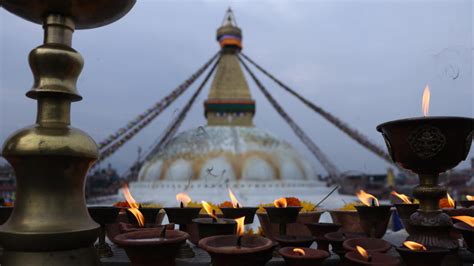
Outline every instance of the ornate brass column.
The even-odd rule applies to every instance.
[[[0,227],[0,244],[5,248],[1,265],[100,265],[92,245],[97,238],[99,227],[90,217],[85,203],[84,190],[85,177],[89,168],[98,156],[98,149],[94,140],[82,131],[70,126],[70,102],[82,100],[76,89],[76,82],[83,66],[83,60],[80,54],[71,48],[72,34],[76,28],[89,28],[101,26],[113,22],[128,12],[135,2],[134,0],[99,0],[95,1],[65,0],[61,1],[49,0],[37,0],[21,1],[7,0],[1,2],[6,9],[28,20],[43,24],[44,32],[44,44],[34,49],[29,56],[29,63],[34,76],[34,87],[25,95],[38,101],[36,124],[17,131],[4,142],[2,154],[14,168],[17,180],[17,197],[14,210],[9,220]]]

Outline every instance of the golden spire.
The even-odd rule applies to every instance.
[[[205,112],[209,126],[225,125],[234,126],[254,126],[252,121],[255,110],[255,103],[251,96],[248,85],[241,68],[237,56],[242,48],[242,34],[241,29],[237,27],[235,18],[231,9],[229,8],[223,20],[223,24],[217,31],[217,40],[220,44],[221,48],[221,58],[215,74],[207,100],[205,102]]]

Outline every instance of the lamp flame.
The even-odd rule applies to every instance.
[[[467,195],[465,196],[468,201],[474,201],[474,196],[470,195]]]
[[[124,184],[124,186],[122,188],[122,192],[126,200],[130,207],[128,209],[135,217],[138,222],[139,227],[143,227],[145,223],[145,219],[143,215],[139,210],[139,205],[135,200],[131,194],[129,190],[128,185]]]
[[[358,245],[356,245],[356,249],[359,254],[367,261],[369,260],[369,256],[367,251],[362,247]]]
[[[422,112],[425,117],[428,116],[429,111],[430,99],[430,90],[429,85],[426,85],[424,89],[422,100]]]
[[[395,191],[393,191],[392,190],[391,195],[395,196],[399,198],[404,202],[402,203],[411,204],[412,204],[412,202],[409,198],[409,197],[404,194],[400,194]]]
[[[450,193],[447,193],[447,197],[448,205],[450,208],[454,208],[455,206],[455,202],[451,197],[449,194]]]
[[[379,204],[378,199],[374,196],[370,194],[365,192],[364,190],[360,190],[360,191],[356,193],[356,195],[358,198],[364,205],[369,206],[379,206]]]
[[[181,192],[176,195],[176,200],[181,203],[185,206],[187,206],[188,203],[191,202],[191,199],[187,193]]]
[[[402,243],[404,246],[411,250],[418,251],[425,251],[428,249],[425,246],[419,243],[412,241],[406,241]]]
[[[245,216],[241,217],[236,219],[235,220],[237,224],[237,235],[241,236],[242,235],[244,234],[244,226]]]
[[[213,209],[212,207],[209,203],[205,201],[201,201],[201,202],[203,206],[203,207],[208,215],[215,219],[218,219],[214,212],[213,213]]]
[[[468,216],[454,216],[451,218],[459,220],[463,222],[472,227],[474,227],[474,217]]]
[[[242,206],[239,202],[230,188],[228,190],[230,199],[231,199],[232,204],[233,208],[240,208]]]
[[[286,198],[283,197],[283,198],[278,199],[273,202],[274,206],[278,208],[286,208],[287,206],[287,202]]]
[[[294,248],[292,251],[297,254],[303,256],[305,256],[305,251],[303,249],[299,248]]]

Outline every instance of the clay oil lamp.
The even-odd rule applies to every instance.
[[[469,152],[472,141],[474,119],[461,117],[428,117],[430,92],[427,85],[423,94],[423,113],[424,117],[398,120],[387,122],[377,126],[377,130],[382,133],[393,161],[403,168],[418,174],[421,184],[413,189],[413,194],[420,202],[420,209],[410,216],[410,222],[414,230],[407,240],[417,242],[422,244],[453,249],[457,248],[457,241],[450,236],[452,222],[449,216],[441,211],[438,204],[439,200],[446,195],[446,189],[438,185],[439,174],[453,168],[466,158]]]
[[[457,202],[453,200],[449,193],[447,193],[445,198],[441,199],[439,203],[439,205],[443,212],[447,214],[451,217],[456,216],[474,216],[474,208],[469,208],[459,207],[457,206]]]
[[[391,194],[396,197],[402,201],[402,203],[394,204],[395,206],[400,219],[406,231],[410,234],[414,231],[413,230],[409,221],[410,220],[410,216],[418,210],[419,206],[419,204],[413,203],[411,199],[407,196],[403,194],[400,194],[395,191],[392,191]]]
[[[179,224],[179,231],[187,232],[187,225],[191,224],[193,219],[197,218],[201,209],[203,208],[198,207],[188,207],[187,204],[191,202],[191,198],[185,193],[178,193],[176,196],[176,200],[181,203],[179,207],[169,207],[164,209],[168,217],[169,223]],[[184,242],[179,251],[177,257],[180,258],[191,258],[195,256],[195,255],[188,243]]]
[[[407,266],[439,266],[443,265],[443,261],[444,257],[450,253],[450,249],[435,247],[427,247],[423,245],[416,242],[410,241],[405,241],[402,247],[397,247],[396,249],[400,255]]]
[[[231,219],[222,218],[218,218],[215,211],[210,204],[205,201],[201,201],[202,205],[206,212],[211,218],[196,218],[192,220],[198,226],[198,230],[199,238],[201,239],[212,236],[221,235],[231,235],[235,234],[237,227],[235,220]]]
[[[212,266],[239,266],[243,265],[250,266],[264,266],[272,257],[272,255],[275,245],[272,240],[258,235],[244,235],[244,221],[245,217],[242,217],[236,220],[238,225],[237,230],[237,234],[233,235],[222,235],[207,237],[200,240],[198,246],[208,252],[211,257]]]
[[[356,246],[356,250],[346,253],[345,257],[349,263],[349,265],[357,266],[361,265],[386,266],[398,266],[400,263],[399,259],[386,254],[375,252],[371,252],[367,250],[360,246]]]
[[[383,253],[385,253],[391,249],[392,245],[388,242],[382,239],[362,237],[363,238],[351,238],[343,242],[343,247],[348,251],[357,251],[357,246],[363,247],[366,250],[370,252]]]
[[[110,206],[89,206],[88,209],[90,215],[93,220],[100,225],[99,240],[98,244],[95,245],[96,250],[98,255],[102,258],[107,257],[112,257],[113,255],[112,250],[105,240],[106,230],[106,224],[110,224],[115,222],[120,209],[116,207]]]
[[[0,206],[0,225],[4,224],[9,218],[13,210],[13,207],[9,206]]]
[[[165,266],[175,266],[175,259],[178,251],[189,235],[187,233],[177,230],[166,230],[163,226],[161,227],[153,228],[120,234],[115,237],[114,242],[120,247],[124,249],[131,262],[131,266],[152,266],[156,265]]]
[[[471,253],[474,253],[474,217],[466,216],[454,216],[453,219],[461,221],[454,224],[454,228],[461,232],[468,249]]]
[[[359,205],[355,206],[360,218],[360,223],[362,228],[367,235],[368,236],[374,238],[382,238],[386,232],[388,224],[390,220],[391,214],[391,205],[380,205],[376,197],[362,190],[361,190],[356,194],[359,199],[364,205]]]
[[[325,251],[329,251],[329,240],[324,236],[328,233],[336,232],[337,231],[341,228],[341,224],[329,223],[309,223],[311,224],[306,224],[307,227],[311,232],[317,243],[317,249],[323,250]]]
[[[343,242],[344,242],[349,239],[363,237],[364,233],[355,233],[343,232],[339,231],[339,232],[326,233],[324,236],[329,242],[331,245],[331,251],[335,253],[342,259],[344,259],[344,256],[347,251],[343,246]]]
[[[330,256],[329,252],[322,250],[318,249],[304,248],[285,247],[278,250],[279,254],[284,258],[286,265],[291,266],[318,266],[322,264],[324,260]]]
[[[253,223],[255,214],[258,208],[254,207],[243,207],[237,199],[231,189],[229,187],[228,192],[229,190],[229,196],[231,200],[231,206],[226,206],[230,204],[224,204],[220,206],[220,208],[223,214],[224,218],[235,219],[245,216],[245,224],[251,224]],[[224,202],[227,203],[229,202]]]
[[[459,205],[465,208],[469,208],[473,206],[474,206],[474,196],[468,195],[466,195],[465,198],[465,200],[462,200],[458,201]]]

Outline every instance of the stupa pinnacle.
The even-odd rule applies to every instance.
[[[237,55],[242,48],[242,34],[241,29],[237,27],[232,10],[229,8],[224,18],[224,23],[217,31],[217,40],[221,47],[221,58],[214,77],[208,97],[204,104],[205,106],[205,113],[209,126],[227,125],[234,126],[253,126],[252,118],[255,113],[255,102],[251,97],[247,81],[246,81],[238,60]]]

